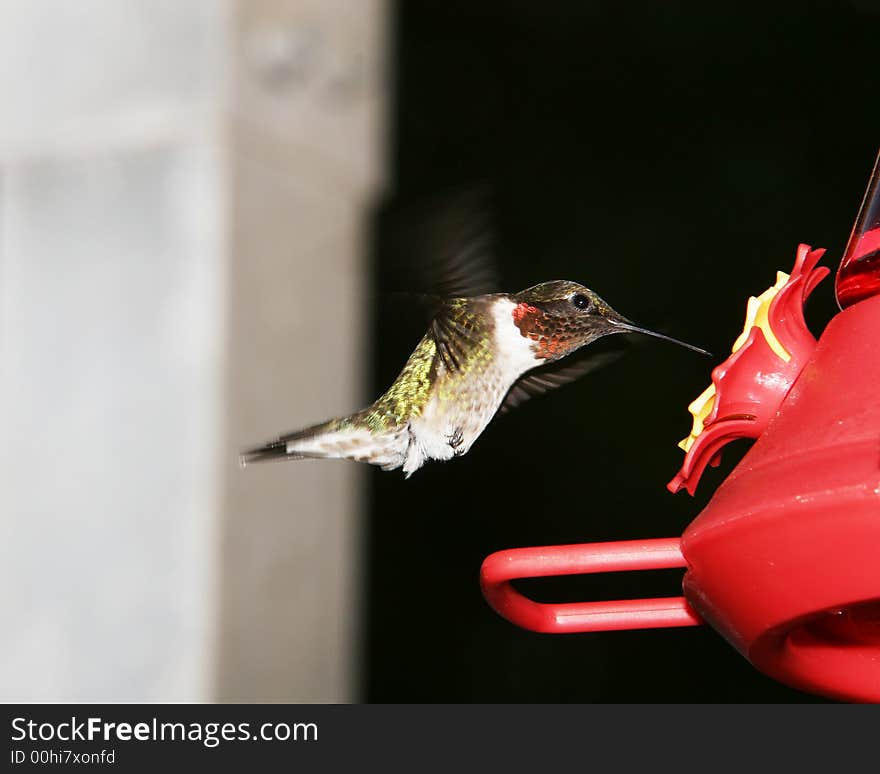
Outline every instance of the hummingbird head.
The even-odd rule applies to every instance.
[[[536,356],[551,361],[559,359],[604,336],[617,333],[640,333],[669,341],[689,349],[706,354],[710,353],[688,344],[636,325],[615,311],[593,291],[575,282],[557,280],[538,284],[512,296],[514,302],[513,319],[523,336],[533,341]]]

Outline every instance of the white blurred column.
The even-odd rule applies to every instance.
[[[8,0],[0,8],[0,443],[0,699],[142,701],[234,699],[343,700],[352,697],[351,658],[358,501],[357,476],[349,466],[240,472],[235,461],[239,447],[277,430],[353,407],[358,391],[363,208],[378,178],[378,92],[374,77],[348,80],[348,51],[377,63],[380,4],[359,2],[357,13],[344,12],[343,3],[252,3],[212,0],[76,0]],[[285,38],[272,32],[302,18],[319,30],[315,71],[290,91]],[[267,32],[268,45],[248,42],[254,25]]]
[[[363,347],[366,342],[365,241],[367,218],[382,172],[384,0],[239,1],[237,18],[232,127],[233,171],[230,382],[230,447],[241,448],[364,406],[366,397],[362,389]],[[308,461],[252,466],[241,472],[231,456],[225,460],[227,491],[224,543],[218,697],[226,701],[343,701],[355,699],[354,677],[358,635],[361,468],[349,462]]]

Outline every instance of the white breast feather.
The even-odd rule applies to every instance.
[[[502,297],[494,305],[492,309],[495,325],[495,338],[498,354],[497,361],[504,370],[505,377],[509,379],[508,388],[525,372],[541,364],[543,360],[536,357],[533,342],[522,334],[514,322],[513,311],[517,305],[511,300]]]

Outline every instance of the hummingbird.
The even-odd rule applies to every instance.
[[[507,411],[534,396],[572,381],[614,357],[607,354],[589,356],[590,344],[607,335],[635,333],[656,337],[709,356],[705,350],[637,325],[615,311],[593,291],[576,282],[558,280],[540,283],[514,294],[496,292],[442,299],[427,330],[394,382],[383,395],[361,411],[287,434],[241,454],[242,465],[271,460],[296,460],[308,458],[343,458],[376,465],[387,471],[401,468],[407,478],[430,460],[443,461],[466,454],[496,414]],[[577,353],[586,353],[586,357],[569,358]]]

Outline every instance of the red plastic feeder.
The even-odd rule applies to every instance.
[[[547,633],[602,631],[625,629],[658,628],[698,625],[701,621],[683,597],[555,604],[538,603],[519,594],[510,584],[511,579],[686,567],[678,538],[665,539],[514,549],[493,554],[484,561],[481,573],[481,582],[484,595],[491,606],[504,617],[527,629]]]
[[[692,490],[705,465],[715,461],[725,440],[750,434],[758,440],[680,538],[520,549],[492,554],[483,564],[481,580],[486,599],[498,613],[519,625],[539,632],[574,632],[695,625],[707,621],[761,671],[794,687],[844,700],[880,702],[880,196],[880,156],[837,276],[837,297],[843,311],[833,318],[815,346],[802,325],[801,302],[824,275],[812,267],[819,255],[802,245],[793,274],[769,306],[769,324],[753,327],[744,344],[713,373],[714,393],[695,417],[695,430],[682,471],[669,486]],[[684,597],[549,605],[528,600],[510,586],[514,578],[685,566]]]

